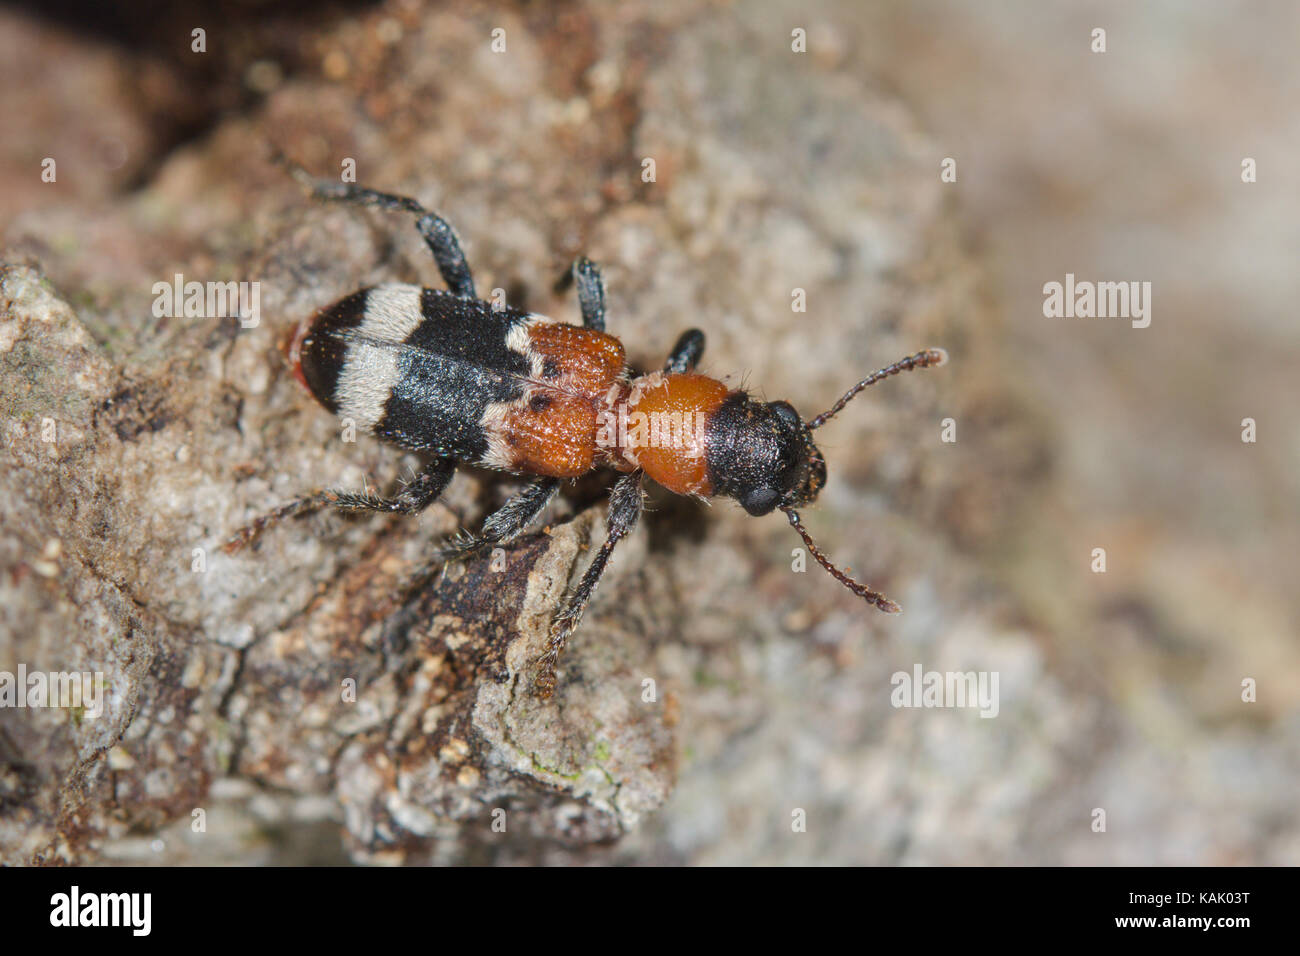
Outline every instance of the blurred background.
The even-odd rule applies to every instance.
[[[494,842],[471,834],[497,797],[465,784],[464,804],[393,788],[430,816],[385,857],[344,770],[294,777],[294,757],[195,745],[193,785],[137,814],[120,790],[89,787],[87,831],[73,838],[51,809],[93,746],[0,713],[0,756],[28,775],[0,801],[10,859],[65,841],[67,859],[154,862],[451,862],[1293,864],[1300,861],[1300,598],[1294,585],[1300,538],[1295,254],[1300,245],[1298,8],[1292,3],[420,3],[368,4],[16,4],[0,7],[0,245],[5,266],[35,270],[74,311],[115,375],[156,382],[183,357],[228,346],[221,386],[247,403],[240,436],[289,415],[290,429],[265,440],[213,438],[212,481],[311,434],[316,445],[285,472],[390,476],[382,450],[328,448],[329,423],[269,372],[277,339],[300,315],[369,280],[432,278],[409,226],[393,222],[394,246],[363,218],[314,209],[264,158],[268,140],[325,174],[355,156],[362,183],[421,196],[457,224],[480,283],[560,318],[577,314],[552,281],[579,251],[602,261],[610,286],[612,326],[641,365],[653,364],[688,324],[710,335],[705,369],[815,414],[862,374],[928,344],[947,347],[951,364],[873,388],[824,431],[832,483],[808,522],[834,556],[905,605],[898,619],[867,613],[820,572],[789,573],[794,538],[782,522],[653,498],[642,543],[627,548],[591,628],[634,656],[610,673],[659,674],[671,713],[582,741],[570,775],[533,774],[559,803],[502,785],[531,820],[528,837]],[[62,598],[19,574],[52,535],[187,642],[220,644],[234,606],[259,634],[282,629],[318,583],[367,552],[357,527],[296,592],[240,592],[237,604],[184,603],[154,552],[109,555],[53,504],[69,476],[28,465],[10,431],[4,565],[10,571],[0,662],[71,660],[85,595]],[[151,320],[147,289],[173,275],[265,280],[263,330],[235,339]],[[1000,716],[892,708],[889,675],[914,666],[1000,673]],[[1151,282],[1151,323],[1043,316],[1043,285],[1077,279]],[[185,534],[214,534],[246,512],[160,493],[171,479],[141,467],[165,513],[148,530],[188,554]],[[246,710],[228,708],[239,681],[214,663],[222,720],[254,729],[294,708],[251,689]],[[215,840],[188,832],[194,800],[213,806]],[[470,514],[484,499],[476,477],[449,500]],[[41,376],[28,368],[7,383],[12,420],[20,394]],[[417,532],[412,547],[456,526],[450,514]],[[595,760],[614,789],[573,782]],[[141,462],[175,459],[162,445],[139,450]],[[57,183],[40,181],[42,158],[58,158]],[[791,289],[807,290],[808,313],[790,312]],[[565,832],[563,813],[603,821]],[[940,181],[944,158],[956,159],[956,182]],[[634,591],[660,603],[641,617]],[[297,488],[267,479],[272,499]],[[496,743],[471,743],[489,765]],[[939,441],[949,416],[958,441]]]

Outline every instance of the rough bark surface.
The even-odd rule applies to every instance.
[[[520,9],[388,3],[327,24],[303,25],[286,74],[250,72],[257,95],[191,141],[146,163],[149,126],[122,96],[93,120],[126,149],[138,192],[101,170],[89,185],[78,173],[98,153],[73,150],[59,168],[66,201],[17,214],[7,227],[0,280],[0,599],[0,666],[103,672],[106,708],[96,720],[60,709],[0,712],[0,862],[143,862],[1102,862],[1128,859],[1118,841],[1100,845],[1081,823],[1107,787],[1121,788],[1140,752],[1090,669],[1061,647],[1087,628],[1052,630],[1084,601],[1049,578],[1050,615],[996,581],[986,557],[1017,535],[1054,478],[1051,432],[998,353],[1003,332],[978,262],[960,242],[936,172],[941,155],[898,103],[867,80],[832,34],[797,56],[780,8],[639,4]],[[581,480],[496,567],[488,556],[451,569],[412,604],[396,603],[398,587],[442,537],[482,518],[516,483],[467,469],[421,518],[308,517],[271,530],[252,551],[225,556],[220,541],[254,516],[314,486],[392,486],[420,463],[362,436],[352,443],[287,373],[281,349],[297,320],[359,286],[386,280],[440,283],[409,219],[313,205],[265,156],[270,142],[325,176],[353,157],[362,184],[416,196],[458,227],[481,292],[576,322],[577,304],[553,283],[577,253],[601,262],[610,290],[610,325],[642,368],[655,365],[686,326],[709,334],[704,370],[815,414],[864,373],[929,344],[947,347],[952,363],[871,389],[823,432],[831,482],[805,519],[832,557],[904,604],[898,617],[872,612],[817,569],[791,571],[798,541],[779,514],[762,520],[654,492],[641,528],[623,545],[562,662],[557,698],[543,703],[529,692],[529,669],[555,607],[603,532],[602,476]],[[889,676],[921,660],[929,667],[1001,673],[1001,719],[891,708]],[[187,280],[259,280],[261,323],[246,329],[234,318],[155,318],[152,286],[179,273]],[[29,45],[92,43],[0,13]],[[1145,862],[1180,862],[1178,834],[1148,837]],[[1253,831],[1211,847],[1217,854],[1255,854]],[[1137,813],[1160,814],[1164,797],[1138,794]],[[946,417],[961,423],[957,444],[939,440]],[[792,289],[806,290],[808,312],[791,311]],[[489,48],[495,27],[505,29],[506,53]],[[131,75],[132,63],[107,61],[99,69]]]

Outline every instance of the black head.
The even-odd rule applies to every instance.
[[[815,500],[826,481],[826,464],[810,433],[827,422],[867,386],[900,372],[943,365],[948,355],[941,349],[926,349],[879,370],[854,386],[830,409],[805,423],[787,402],[756,403],[740,392],[733,393],[711,417],[708,434],[708,471],[714,494],[736,498],[750,515],[765,515],[779,507],[804,541],[813,557],[842,584],[881,610],[893,613],[901,609],[892,600],[846,576],[817,548],[795,508]]]
[[[730,396],[712,417],[709,424],[708,467],[714,494],[735,498],[753,516],[768,514],[779,506],[801,505],[815,499],[826,479],[826,467],[820,452],[812,441],[810,430],[791,405],[783,401],[765,403],[752,401],[742,392]]]

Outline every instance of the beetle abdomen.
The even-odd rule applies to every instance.
[[[618,340],[601,332],[556,323],[544,317],[413,285],[384,285],[358,291],[319,313],[301,327],[290,354],[299,378],[323,405],[367,431],[401,446],[500,469],[570,478],[591,469],[594,461],[596,410],[611,386],[624,372],[624,352]]]
[[[552,477],[576,477],[594,468],[598,454],[597,439],[598,416],[610,394],[611,387],[626,374],[625,349],[617,339],[599,331],[554,322],[541,316],[530,316],[523,328],[513,334],[513,342],[528,358],[531,368],[520,397],[488,407],[483,423],[490,447],[484,465]]]

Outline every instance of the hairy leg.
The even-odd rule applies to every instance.
[[[670,373],[683,373],[693,371],[701,358],[705,347],[705,337],[703,332],[697,329],[689,329],[680,336],[664,366],[664,371]]]
[[[638,470],[620,478],[611,491],[607,522],[608,531],[604,542],[584,574],[578,586],[568,597],[552,621],[547,649],[535,662],[538,668],[534,683],[540,696],[545,699],[553,695],[556,683],[556,664],[568,638],[576,628],[606,568],[615,546],[637,525],[643,506],[641,488],[642,473]]]
[[[433,255],[444,280],[452,293],[464,298],[476,298],[473,278],[456,233],[447,221],[436,213],[426,209],[415,200],[358,186],[354,184],[314,178],[300,166],[282,157],[275,157],[287,167],[294,178],[311,191],[314,198],[409,213],[417,216],[416,227]]]
[[[291,517],[331,506],[346,511],[375,511],[389,513],[413,514],[422,511],[444,491],[454,474],[456,463],[449,459],[438,459],[432,462],[395,496],[386,498],[369,494],[330,489],[318,491],[295,499],[266,514],[259,517],[227,539],[221,549],[227,553],[235,553],[255,541],[268,529]]]

